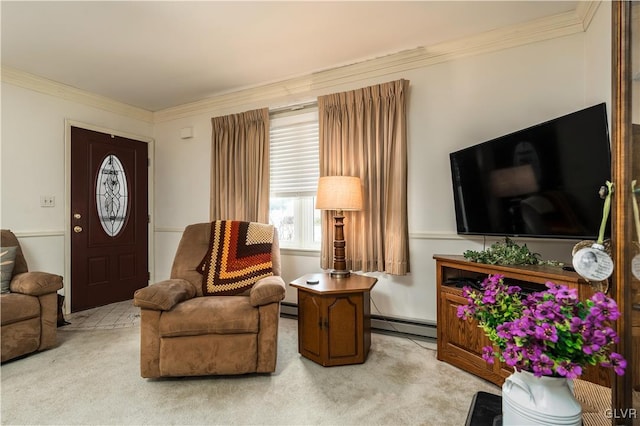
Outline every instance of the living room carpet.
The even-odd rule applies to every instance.
[[[436,359],[432,343],[416,343],[405,338],[373,333],[370,355],[365,364],[325,368],[299,355],[297,351],[297,321],[283,317],[280,322],[277,371],[270,375],[258,374],[238,376],[162,379],[142,379],[139,374],[139,327],[85,330],[63,327],[58,329],[59,345],[55,348],[6,363],[1,368],[2,399],[1,404],[1,423],[7,425],[39,424],[94,425],[236,424],[257,425],[463,425],[474,393],[481,391],[500,394],[498,387]]]

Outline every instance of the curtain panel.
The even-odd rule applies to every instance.
[[[210,215],[210,220],[238,220],[268,223],[269,219],[269,114],[266,108],[235,114],[212,118],[212,149]]]
[[[347,269],[358,271],[378,271],[396,275],[403,275],[409,272],[409,246],[407,204],[407,148],[406,109],[409,81],[404,79],[356,90],[318,97],[319,114],[320,174],[324,176],[344,175],[360,177],[363,185],[363,211],[353,212],[344,212]],[[333,255],[333,211],[322,211],[322,222],[321,267],[327,269],[332,267]]]

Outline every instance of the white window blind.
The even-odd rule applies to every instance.
[[[315,195],[319,173],[319,133],[317,111],[310,112],[305,113],[272,118],[270,128],[270,193],[277,197],[290,196]]]
[[[317,105],[307,104],[296,110],[289,110],[270,114],[270,209],[269,220],[278,230],[281,248],[318,249],[320,244],[320,212],[314,209],[319,169],[319,133]]]

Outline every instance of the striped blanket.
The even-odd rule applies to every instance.
[[[209,249],[197,269],[203,274],[203,295],[233,295],[241,293],[252,287],[261,278],[273,275],[271,254],[274,235],[274,226],[255,222],[233,221],[220,220],[212,222]]]

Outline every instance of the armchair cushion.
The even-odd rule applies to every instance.
[[[61,276],[45,272],[24,272],[14,276],[11,282],[10,288],[12,292],[35,296],[40,296],[46,294],[55,292],[63,287],[63,280]]]
[[[16,245],[11,247],[0,247],[0,271],[1,293],[8,293],[10,290],[10,283],[15,263],[15,260],[17,249]]]
[[[251,288],[250,295],[250,304],[255,307],[275,302],[278,302],[284,299],[286,289],[284,281],[280,276],[269,276],[260,280]]]
[[[167,311],[171,310],[175,305],[181,302],[192,298],[196,295],[196,291],[192,284],[183,279],[168,279],[138,290],[134,294],[134,305],[141,308],[154,310]]]
[[[259,311],[252,306],[246,296],[229,296],[225,297],[196,297],[177,305],[173,310],[163,313],[160,319],[159,330],[159,335],[163,337],[195,336],[197,335],[258,333],[260,328]]]
[[[38,299],[39,298],[17,293],[9,293],[0,298],[0,304],[1,324],[2,326],[27,320],[32,318],[36,318],[40,316],[40,304]]]

